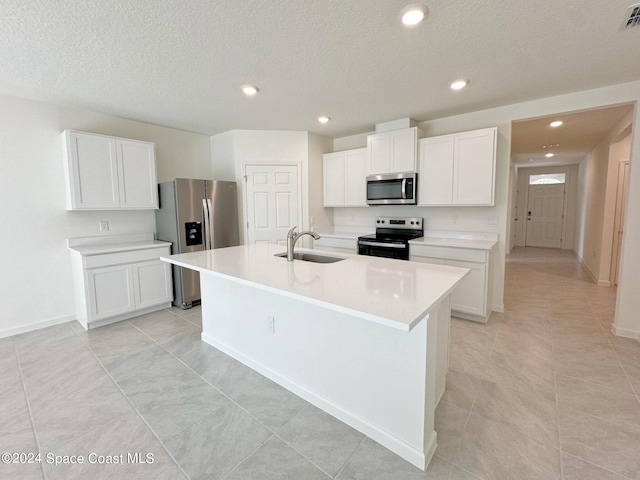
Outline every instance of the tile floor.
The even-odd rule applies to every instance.
[[[41,463],[0,464],[0,478],[18,479],[263,479],[365,479],[369,480],[438,479],[640,479],[640,342],[614,337],[610,332],[616,290],[593,285],[571,254],[554,250],[518,249],[506,259],[505,314],[494,314],[487,325],[453,319],[451,337],[451,361],[447,390],[435,415],[439,446],[427,472],[421,472],[379,445],[208,345],[201,344],[199,309],[162,311],[88,332],[74,322],[0,340],[0,452],[42,452]],[[70,464],[79,454],[85,456],[83,464]]]

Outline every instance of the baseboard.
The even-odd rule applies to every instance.
[[[613,323],[611,330],[613,334],[620,337],[629,338],[637,340],[640,340],[640,331],[622,328]]]
[[[602,280],[598,280],[597,283],[598,286],[609,287],[611,286],[610,281],[606,280],[608,281]]]
[[[203,342],[211,345],[263,375],[317,407],[333,416],[377,442],[403,458],[420,469],[425,470],[434,453],[437,446],[437,436],[435,430],[425,442],[424,452],[418,450],[405,442],[381,429],[376,425],[336,404],[330,400],[281,375],[277,372],[256,361],[249,357],[203,333],[201,338]]]
[[[11,328],[0,331],[0,338],[3,338],[33,331],[48,327],[53,326],[75,320],[77,315],[73,314],[71,315],[67,315],[51,319]]]
[[[497,304],[493,304],[492,307],[492,311],[495,312],[500,313],[504,313],[504,303],[496,305]]]
[[[587,273],[593,283],[598,284],[596,277],[585,262],[581,259],[583,258],[578,257],[579,261],[580,259],[581,264]]]

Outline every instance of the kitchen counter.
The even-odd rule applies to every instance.
[[[325,264],[274,257],[286,249],[273,245],[252,245],[163,257],[164,261],[200,272],[202,303],[202,340],[220,350],[366,435],[421,469],[425,470],[436,449],[435,408],[444,393],[448,359],[451,290],[469,273],[468,269],[374,257],[342,254],[343,261]]]
[[[408,241],[410,245],[427,245],[437,247],[465,248],[475,250],[491,250],[498,242],[498,234],[461,234],[455,235],[443,233],[431,232],[425,232],[425,236]]]
[[[358,240],[356,239],[361,236],[370,234],[375,233],[375,228],[355,228],[347,230],[343,230],[342,228],[322,227],[323,228],[314,229],[314,232],[321,236],[321,237]]]
[[[496,233],[439,231],[425,230],[423,237],[409,241],[410,244],[472,249],[485,250],[490,250],[498,243],[498,236]],[[352,240],[357,240],[358,237],[369,234],[375,233],[375,229],[359,229],[343,230],[344,226],[335,228],[325,227],[315,230],[321,237]]]
[[[147,234],[115,235],[88,237],[77,237],[67,239],[69,249],[78,253],[83,256],[89,256],[150,249],[171,247],[171,243],[169,242],[154,240],[153,233]]]
[[[324,264],[298,260],[291,262],[273,255],[287,250],[277,245],[254,245],[204,251],[170,256],[162,259],[173,264],[218,276],[345,313],[398,329],[408,331],[414,327],[436,303],[442,300],[467,273],[468,269],[399,261],[376,257],[329,253],[325,254],[345,258],[339,262]],[[303,248],[295,251],[308,251]]]

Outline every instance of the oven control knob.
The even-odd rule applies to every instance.
[[[412,226],[413,225],[416,223],[413,221],[410,222]]]
[[[416,225],[419,225],[421,223],[418,221],[416,221]]]

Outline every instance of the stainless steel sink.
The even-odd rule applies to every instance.
[[[317,254],[308,252],[294,252],[294,260],[300,260],[312,262],[317,263],[333,263],[347,259],[344,257],[339,257],[321,254]],[[284,252],[273,255],[273,256],[286,258],[288,253]]]

